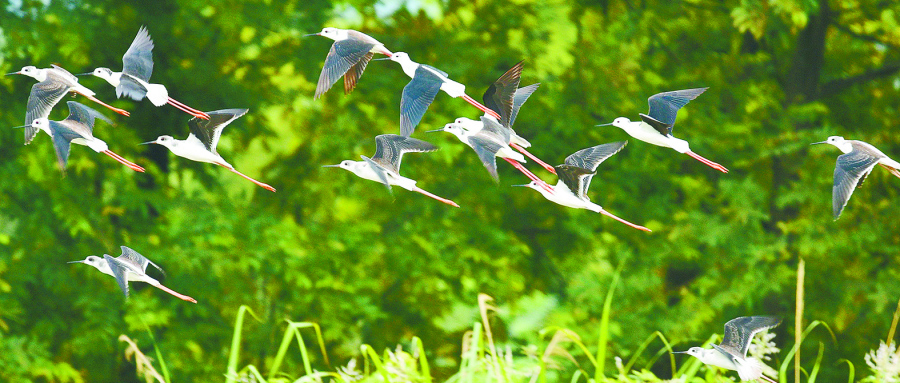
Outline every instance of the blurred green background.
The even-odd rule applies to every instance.
[[[288,319],[320,323],[332,364],[346,364],[365,342],[378,351],[421,337],[439,381],[457,371],[462,335],[478,318],[477,293],[490,294],[501,308],[493,334],[498,341],[521,345],[544,342],[537,330],[555,324],[595,339],[603,300],[616,267],[624,265],[611,313],[610,354],[627,356],[653,331],[660,330],[681,349],[702,341],[733,317],[758,314],[784,315],[775,340],[786,350],[794,330],[794,292],[798,259],[806,260],[806,320],[824,320],[835,332],[837,344],[821,333],[827,362],[845,358],[864,369],[863,354],[885,338],[900,291],[897,218],[900,181],[876,168],[836,223],[831,219],[831,186],[836,147],[808,145],[834,135],[866,141],[900,158],[900,25],[900,4],[894,1],[818,0],[757,1],[561,0],[213,1],[11,0],[0,10],[0,72],[56,63],[77,74],[101,66],[121,70],[121,57],[143,24],[155,41],[153,82],[167,85],[171,96],[197,109],[250,108],[249,113],[226,128],[218,151],[240,171],[278,189],[272,194],[221,168],[176,157],[163,147],[136,145],[165,134],[186,138],[188,116],[172,107],[120,99],[112,104],[132,112],[130,119],[97,107],[117,125],[98,124],[95,132],[114,151],[148,169],[141,175],[79,145],[73,148],[66,177],[57,168],[50,140],[43,134],[24,147],[21,129],[0,129],[0,381],[138,382],[133,365],[122,357],[121,333],[151,348],[146,328],[152,330],[176,382],[222,380],[235,313],[241,304],[249,305],[262,319],[245,325],[242,362],[264,366],[273,356]],[[481,113],[461,100],[438,95],[414,136],[440,145],[439,152],[407,155],[402,172],[425,189],[460,203],[459,210],[396,187],[392,196],[380,185],[323,165],[374,153],[374,135],[399,132],[399,94],[409,78],[392,62],[371,62],[354,93],[344,97],[339,84],[319,101],[311,97],[331,39],[303,36],[327,26],[357,29],[416,60],[445,70],[477,100],[489,84],[519,60],[526,59],[522,84],[542,83],[519,115],[515,129],[534,144],[532,152],[553,165],[585,146],[630,139],[624,151],[599,166],[590,197],[616,215],[654,230],[648,235],[594,213],[554,205],[532,190],[508,187],[528,180],[503,162],[496,185],[471,150],[446,133],[424,134],[460,116],[474,118]],[[731,169],[727,176],[677,152],[636,141],[617,128],[593,125],[647,112],[646,98],[657,92],[705,86],[711,88],[680,112],[674,133],[696,152]],[[165,285],[199,300],[194,306],[143,284],[134,284],[127,302],[112,279],[87,266],[64,263],[91,255],[117,254],[121,244],[140,252],[167,270]],[[0,76],[0,126],[21,126],[32,79],[22,76]],[[116,91],[99,78],[87,77],[80,81],[110,103]],[[823,363],[822,381],[832,381],[847,368]],[[529,168],[553,184],[554,176],[529,162]],[[68,114],[61,102],[50,116],[58,121]],[[814,355],[816,341],[804,345],[805,361]],[[318,356],[315,368],[333,370]],[[285,369],[299,371],[296,355]],[[666,360],[653,368],[665,377]]]

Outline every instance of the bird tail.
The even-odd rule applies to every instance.
[[[763,366],[762,362],[754,358],[747,358],[743,360],[735,359],[735,363],[737,366],[737,371],[742,382],[743,381],[751,381],[763,377]]]
[[[167,104],[169,99],[167,90],[164,85],[156,84],[149,84],[146,86],[147,90],[146,96],[153,105],[158,107]]]

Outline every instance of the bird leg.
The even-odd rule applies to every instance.
[[[125,159],[112,151],[107,150],[102,152],[107,155],[126,166],[135,171],[141,172],[145,172],[144,168]]]
[[[767,382],[772,383],[777,383],[777,382],[770,378],[764,375],[760,375],[760,379],[761,378]]]
[[[502,118],[496,112],[476,101],[466,94],[463,94],[461,97],[466,101],[472,105],[479,109],[485,113],[499,120]]]
[[[631,227],[640,230],[648,232],[651,232],[651,230],[645,227],[631,223],[612,214],[601,208],[599,211],[599,213],[603,214]]]
[[[231,167],[216,163],[217,164],[221,166],[226,168],[236,174],[246,179],[267,190],[274,192],[276,192],[276,189],[271,186],[264,183],[258,181],[252,178],[241,173],[235,169]]]
[[[535,175],[526,168],[523,165],[516,161],[505,157],[499,157],[504,159],[529,178],[533,181],[537,182],[543,188],[552,194],[553,190],[544,181]]]
[[[417,192],[437,200],[443,203],[459,208],[459,205],[454,202],[454,201],[437,196],[420,188],[414,185],[412,191]]]
[[[205,120],[209,120],[209,116],[203,112],[190,107],[170,97],[169,96],[167,103],[185,112],[194,116]]]
[[[193,303],[197,303],[197,301],[193,298],[176,292],[160,284],[155,284],[154,286],[166,292],[183,300],[188,301]]]
[[[547,170],[555,175],[556,171],[554,168],[538,158],[529,152],[523,147],[519,145],[514,143],[510,143],[509,145],[523,154],[534,161]]]
[[[97,103],[119,114],[126,116],[130,116],[130,113],[122,109],[116,108],[101,101],[93,96],[82,94],[84,93],[78,93],[76,90],[76,93],[80,94],[88,99]]]
[[[699,161],[711,167],[724,173],[728,173],[728,169],[721,165],[717,163],[711,161],[691,151],[687,151],[686,154]]]
[[[892,174],[897,177],[900,177],[900,170],[897,169],[883,164],[878,164],[888,170]]]

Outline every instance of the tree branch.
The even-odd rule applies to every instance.
[[[900,71],[900,62],[894,62],[892,63],[886,64],[880,68],[867,71],[861,74],[845,78],[830,81],[822,86],[820,94],[822,96],[828,96],[842,91],[854,85],[874,80],[891,75]]]
[[[883,41],[873,36],[869,35],[862,34],[855,32],[848,27],[837,23],[831,24],[838,30],[852,37],[862,40],[884,45],[896,49],[900,49],[900,47],[892,43]]]

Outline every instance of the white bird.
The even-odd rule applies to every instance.
[[[860,187],[865,179],[869,175],[876,165],[880,165],[889,171],[895,176],[900,177],[900,163],[890,158],[872,145],[862,141],[854,140],[846,140],[839,136],[831,136],[825,141],[813,143],[818,144],[828,143],[838,148],[845,154],[838,156],[834,173],[833,194],[833,218],[837,220],[848,202],[855,188]]]
[[[60,168],[64,171],[66,167],[72,143],[87,146],[96,152],[105,154],[135,171],[144,172],[144,168],[127,160],[108,149],[108,145],[102,140],[93,136],[95,117],[112,124],[110,120],[95,110],[75,101],[68,101],[69,114],[67,118],[61,121],[52,121],[46,118],[35,119],[30,126],[43,131],[52,137]]]
[[[146,274],[147,265],[152,265],[162,272],[164,271],[160,267],[137,252],[125,246],[121,246],[122,254],[118,257],[113,258],[112,256],[105,254],[101,257],[90,255],[86,259],[79,261],[72,261],[67,263],[83,263],[94,267],[103,273],[114,277],[119,285],[125,296],[128,297],[129,293],[128,282],[135,281],[147,283],[183,300],[194,303],[198,303],[194,298],[178,293],[162,285],[160,282]]]
[[[346,95],[352,92],[370,60],[376,52],[388,56],[393,53],[385,48],[384,44],[365,34],[357,31],[326,27],[320,33],[308,34],[303,36],[323,36],[335,41],[330,49],[319,77],[314,98],[318,98],[330,89],[340,77],[344,76],[344,90]]]
[[[649,98],[649,115],[640,114],[641,121],[631,121],[625,117],[616,118],[612,123],[599,125],[596,126],[612,125],[621,128],[634,138],[657,146],[668,147],[685,154],[711,167],[724,173],[728,173],[728,169],[721,165],[696,154],[690,150],[688,142],[672,136],[672,131],[678,110],[709,88],[697,88],[659,93]]]
[[[102,67],[97,68],[92,72],[80,74],[81,75],[93,75],[103,79],[116,88],[117,97],[120,98],[124,95],[136,101],[141,101],[146,97],[156,107],[169,104],[193,116],[208,120],[209,116],[203,112],[188,106],[170,97],[165,86],[158,84],[149,83],[153,68],[152,50],[155,46],[146,28],[142,26],[129,48],[123,56],[123,72],[115,72],[108,68]]]
[[[566,158],[565,164],[555,166],[559,181],[555,186],[544,187],[536,181],[523,185],[513,185],[534,189],[541,193],[544,197],[552,202],[568,207],[580,209],[585,209],[605,215],[631,227],[640,230],[650,232],[648,228],[628,222],[608,212],[599,205],[590,201],[587,193],[592,178],[596,173],[596,169],[601,162],[620,151],[628,143],[625,141],[604,144],[580,150]]]
[[[400,126],[401,134],[407,137],[411,135],[438,93],[442,90],[453,98],[461,97],[469,103],[487,114],[499,119],[500,115],[473,99],[465,93],[465,85],[449,79],[448,74],[436,68],[412,61],[406,52],[395,52],[390,57],[376,60],[389,60],[399,63],[404,71],[412,80],[404,87],[401,99],[401,122]]]
[[[39,130],[31,125],[36,119],[48,117],[53,107],[70,91],[79,94],[116,112],[126,116],[131,115],[127,111],[113,107],[95,98],[95,92],[79,84],[77,77],[66,70],[56,65],[52,65],[52,68],[39,69],[34,66],[27,66],[18,71],[6,75],[20,74],[32,77],[39,82],[32,87],[28,100],[25,121],[25,145],[29,144]]]
[[[425,141],[398,135],[387,134],[375,136],[376,146],[376,151],[372,158],[361,156],[364,161],[356,161],[346,160],[336,165],[326,165],[322,167],[338,167],[349,171],[362,178],[384,184],[390,190],[392,185],[396,185],[408,190],[422,194],[454,207],[460,206],[451,200],[437,196],[418,187],[415,180],[404,177],[399,174],[400,166],[403,154],[410,152],[430,152],[439,149],[432,144]]]
[[[212,163],[224,167],[234,173],[272,192],[277,191],[273,187],[249,177],[237,171],[232,165],[227,162],[217,153],[216,148],[224,128],[231,122],[247,113],[248,109],[227,109],[208,112],[209,120],[204,120],[194,117],[188,123],[191,132],[186,140],[178,140],[169,135],[160,136],[154,141],[146,142],[141,144],[158,144],[166,147],[174,154],[194,161]]]
[[[708,349],[697,347],[693,347],[686,351],[674,353],[685,353],[695,357],[705,364],[719,367],[729,370],[734,370],[738,372],[741,381],[747,381],[761,379],[774,383],[774,381],[763,374],[763,366],[761,361],[751,357],[746,357],[749,347],[755,334],[777,326],[781,323],[781,318],[768,316],[737,317],[726,323],[722,343],[718,345],[713,344],[713,349]]]

